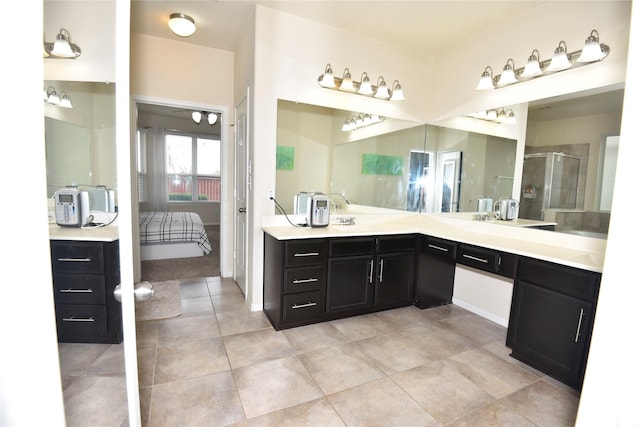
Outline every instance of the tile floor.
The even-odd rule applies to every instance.
[[[239,289],[232,280],[218,278],[181,280],[183,314],[178,318],[137,323],[140,393],[143,425],[148,426],[363,426],[574,426],[579,397],[577,392],[508,356],[510,350],[504,346],[506,329],[454,305],[422,310],[409,307],[276,332],[261,312],[249,312]],[[127,426],[121,347],[116,345],[60,344],[65,402],[69,426]],[[116,397],[112,403],[91,404],[97,394]]]

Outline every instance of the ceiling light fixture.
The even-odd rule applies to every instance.
[[[204,111],[193,111],[191,115],[193,120],[196,124],[200,124],[203,118],[206,118],[207,122],[209,125],[213,125],[217,122],[218,116],[216,113]]]
[[[61,59],[75,59],[81,55],[81,50],[79,46],[71,42],[71,36],[68,30],[62,28],[56,38],[56,40],[52,43],[44,41],[44,58]]]
[[[188,37],[192,35],[196,30],[194,19],[187,15],[182,13],[171,13],[169,20],[168,25],[172,32],[181,37]]]
[[[349,68],[345,68],[342,78],[334,76],[333,71],[330,64],[327,64],[323,73],[318,78],[318,83],[321,87],[334,90],[357,94],[384,100],[397,101],[405,100],[403,91],[398,80],[394,80],[391,90],[387,87],[384,77],[380,76],[377,81],[376,85],[372,85],[367,73],[363,72],[359,82],[353,80]]]
[[[516,69],[512,59],[508,60],[501,75],[494,76],[491,66],[487,66],[483,72],[476,89],[480,91],[498,88],[569,69],[577,68],[586,65],[603,60],[610,52],[609,46],[600,43],[598,31],[594,29],[586,39],[584,47],[580,50],[572,52],[568,52],[566,41],[560,41],[551,59],[541,61],[538,50],[534,49],[529,57],[525,67]]]
[[[350,131],[362,128],[367,126],[376,124],[386,120],[386,117],[381,116],[374,114],[363,114],[361,113],[345,120],[342,126],[341,131]]]

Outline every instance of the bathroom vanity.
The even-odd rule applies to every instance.
[[[121,343],[123,338],[121,304],[115,300],[113,291],[120,282],[118,226],[110,226],[93,229],[63,228],[51,223],[50,228],[50,241],[53,285],[58,341],[80,343]]]
[[[320,229],[297,228],[283,225],[265,225],[264,268],[264,312],[276,330],[299,326],[414,304],[421,309],[452,303],[457,264],[513,282],[513,294],[509,315],[507,345],[513,349],[512,356],[576,388],[581,388],[597,299],[604,249],[596,240],[581,249],[571,249],[573,236],[557,238],[557,234],[506,224],[479,223],[449,216],[404,214],[395,216],[360,216],[351,232],[348,226],[335,225]]]

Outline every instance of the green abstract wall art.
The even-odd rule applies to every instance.
[[[362,175],[382,175],[401,176],[403,172],[403,158],[398,156],[390,156],[374,154],[363,153],[362,158]]]
[[[290,171],[294,169],[294,155],[295,151],[294,147],[284,146],[277,146],[276,169],[281,170],[290,170]]]

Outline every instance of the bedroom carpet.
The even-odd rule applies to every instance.
[[[219,251],[220,245],[219,226],[205,226],[210,243],[212,247],[212,252],[206,255],[199,257],[142,261],[141,272],[141,279],[152,282],[207,277],[215,277],[220,276]]]
[[[135,305],[136,321],[142,321],[164,319],[178,316],[182,314],[180,281],[166,281],[164,282],[150,282],[154,289],[154,293],[153,297],[145,301],[136,301]]]

